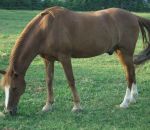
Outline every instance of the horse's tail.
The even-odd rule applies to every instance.
[[[137,64],[141,64],[150,59],[150,20],[137,16],[139,25],[141,31],[143,43],[143,45],[145,49],[137,55],[134,56],[134,64],[139,65]]]

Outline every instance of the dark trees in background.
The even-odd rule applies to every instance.
[[[9,9],[28,9],[33,10],[42,9],[53,6],[57,5],[66,7],[70,9],[77,10],[95,10],[108,8],[113,7],[123,8],[128,10],[135,11],[150,11],[150,0],[0,0],[0,8]]]

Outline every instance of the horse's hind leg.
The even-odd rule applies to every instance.
[[[68,81],[69,86],[71,89],[73,97],[74,105],[73,109],[71,110],[74,112],[82,110],[81,109],[80,105],[80,101],[78,93],[75,86],[75,82],[74,78],[73,73],[71,62],[71,58],[69,56],[61,55],[60,57],[59,55],[59,60],[61,63],[63,67],[66,77]]]
[[[126,78],[128,83],[128,87],[127,87],[125,95],[123,101],[120,105],[121,108],[127,108],[131,102],[136,102],[136,98],[138,94],[136,84],[135,74],[135,70],[133,62],[133,55],[129,54],[127,53],[129,52],[120,51],[122,50],[117,50],[116,52],[120,60],[123,65],[124,69],[126,73]]]
[[[46,112],[47,111],[51,110],[52,109],[52,105],[54,101],[53,96],[53,91],[52,84],[54,72],[54,61],[49,61],[45,59],[44,60],[44,61],[46,69],[46,75],[47,89],[47,98],[46,105],[43,107],[42,111]]]

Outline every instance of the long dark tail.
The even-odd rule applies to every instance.
[[[150,20],[137,16],[140,28],[142,35],[143,45],[145,49],[137,55],[134,56],[134,64],[138,65],[143,63],[148,60],[150,60]]]

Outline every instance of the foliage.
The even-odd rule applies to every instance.
[[[17,116],[13,117],[6,116],[6,118],[0,118],[0,130],[149,130],[150,126],[150,93],[150,63],[146,63],[146,64],[137,68],[136,73],[137,83],[139,92],[139,96],[137,104],[133,104],[127,109],[120,109],[115,106],[121,102],[123,98],[127,84],[125,80],[124,72],[121,65],[118,61],[115,55],[110,56],[106,54],[96,57],[84,59],[72,59],[74,72],[76,81],[76,86],[79,92],[81,99],[81,104],[83,108],[83,112],[75,114],[71,112],[72,102],[71,92],[68,87],[66,79],[60,63],[56,62],[55,64],[54,91],[55,101],[52,112],[44,113],[46,114],[41,113],[41,110],[46,100],[46,92],[47,88],[45,82],[45,77],[43,60],[38,56],[31,65],[27,72],[26,79],[27,85],[26,90],[20,101],[19,108],[19,112]],[[5,10],[0,10],[0,69],[5,68],[8,66],[9,57],[11,49],[20,33],[28,22],[40,11],[27,11]],[[0,88],[0,111],[3,111],[4,105],[4,100],[5,96],[3,91]],[[142,41],[140,37],[136,48],[136,52],[142,50]],[[147,18],[150,18],[150,13],[139,13],[136,15],[140,15]]]
[[[107,8],[113,7],[117,7],[126,9],[134,11],[150,11],[150,0],[0,0],[0,8],[13,9],[41,9],[53,6],[55,5],[64,6],[71,9],[76,10],[95,10]]]

